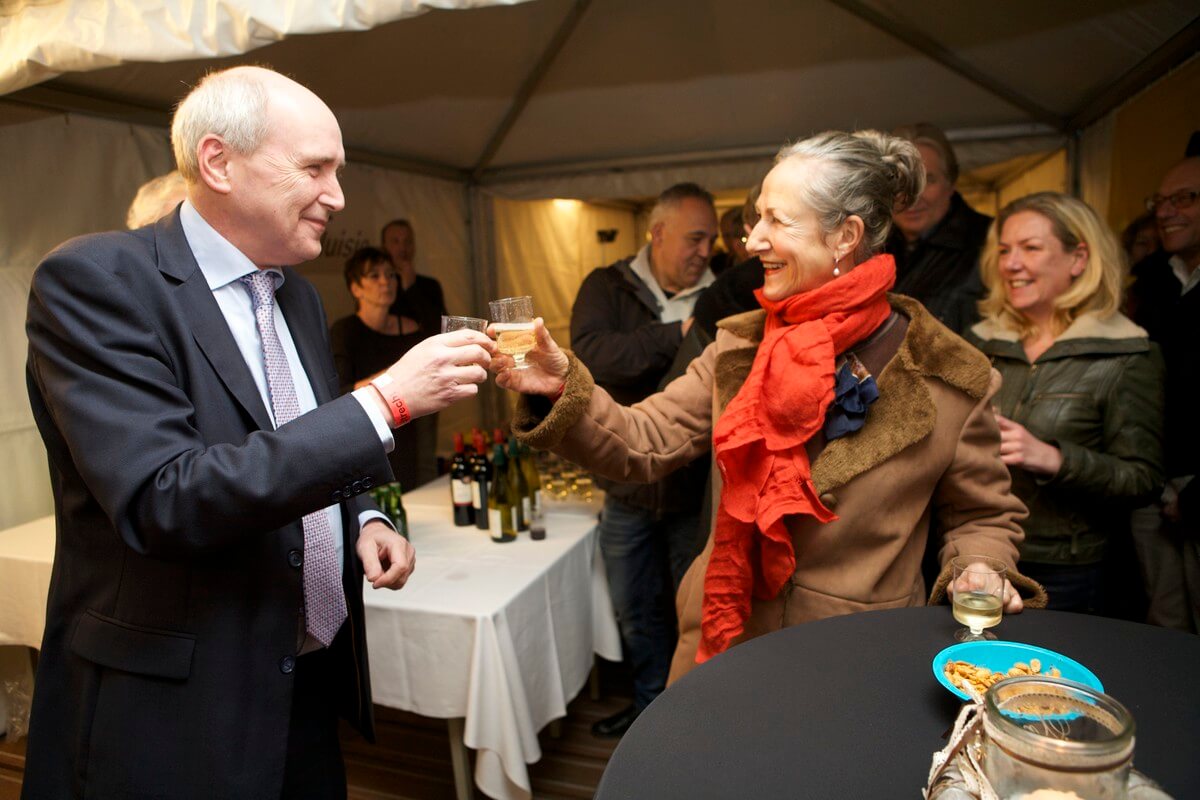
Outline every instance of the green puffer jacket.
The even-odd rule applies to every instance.
[[[1010,468],[1013,492],[1028,506],[1030,515],[1024,524],[1026,537],[1020,548],[1021,560],[1045,564],[1080,565],[1101,562],[1108,538],[1129,529],[1129,511],[1153,496],[1162,485],[1163,362],[1156,345],[1150,343],[1144,330],[1119,313],[1101,320],[1093,314],[1081,316],[1031,365],[1016,334],[987,318],[970,329],[967,338],[989,357],[1004,381],[992,404],[995,410],[1027,428],[1032,435],[1059,448],[1064,458],[1059,473],[1051,478],[1037,477],[1019,468]]]

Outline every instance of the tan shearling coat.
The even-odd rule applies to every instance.
[[[991,556],[1008,563],[1013,583],[1037,595],[1030,605],[1045,603],[1040,587],[1014,571],[1025,508],[1009,491],[1009,474],[999,459],[999,432],[988,402],[999,386],[999,377],[983,355],[950,332],[914,300],[892,294],[892,306],[911,320],[904,341],[877,379],[880,394],[860,431],[829,442],[812,465],[812,478],[823,503],[839,517],[823,526],[811,518],[789,518],[798,565],[794,576],[774,600],[755,602],[741,641],[793,624],[858,611],[923,605],[928,597],[920,568],[932,515],[945,538],[939,555],[944,569],[929,599],[938,602],[948,581],[948,560],[959,554]],[[747,377],[762,336],[765,313],[761,309],[722,320],[716,342],[691,364],[687,372],[659,393],[625,408],[593,384],[587,370],[573,357],[563,396],[551,407],[542,398],[521,398],[513,425],[518,437],[534,447],[550,449],[600,475],[627,481],[652,481],[709,450],[714,424]],[[693,667],[698,644],[704,577],[713,543],[713,536],[685,576],[677,597],[681,633],[671,672],[671,681]],[[720,497],[722,480],[719,470],[713,470],[714,498]]]

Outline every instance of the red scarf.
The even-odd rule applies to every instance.
[[[822,427],[828,405],[834,397],[835,357],[874,332],[891,314],[886,292],[895,282],[894,258],[879,254],[819,288],[775,302],[765,299],[761,289],[755,293],[767,314],[763,337],[747,379],[714,428],[714,452],[725,483],[718,510],[714,546],[705,577],[701,640],[697,657],[698,664],[723,651],[743,629],[751,610],[751,598],[774,599],[795,571],[795,556],[791,536],[782,519],[787,515],[809,515],[824,523],[838,518],[818,500],[804,444]]]

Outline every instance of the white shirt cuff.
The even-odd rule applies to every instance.
[[[371,519],[379,519],[390,528],[396,530],[390,519],[385,515],[378,511],[373,510],[369,510],[360,513],[358,519],[360,532]]]
[[[352,392],[353,397],[357,400],[369,417],[387,453],[391,453],[395,446],[394,438],[387,422],[374,399],[375,390],[369,387],[363,387]]]

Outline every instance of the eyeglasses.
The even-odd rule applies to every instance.
[[[1180,210],[1186,209],[1192,206],[1200,195],[1200,190],[1184,190],[1166,196],[1157,194],[1146,198],[1145,203],[1146,209],[1153,214],[1166,203],[1170,203],[1175,209]]]

